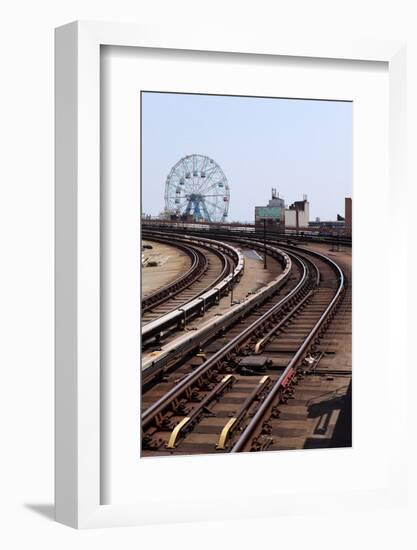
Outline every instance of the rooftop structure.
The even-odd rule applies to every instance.
[[[255,206],[255,229],[267,226],[268,231],[283,231],[284,227],[284,211],[285,207],[284,200],[280,198],[275,188],[272,188],[271,198],[266,206]]]

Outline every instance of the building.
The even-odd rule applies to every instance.
[[[352,198],[346,196],[345,201],[345,233],[349,235],[353,234],[352,233]]]
[[[288,230],[292,231],[307,230],[309,226],[309,203],[305,194],[302,201],[296,201],[286,209],[284,199],[279,197],[277,190],[273,187],[271,198],[266,206],[255,206],[255,228],[262,228],[266,226],[267,230],[283,231]]]
[[[296,231],[308,229],[309,225],[309,203],[305,194],[302,201],[296,201],[288,207],[285,211],[284,217],[285,229],[295,229]]]
[[[319,222],[315,221],[309,223],[309,228],[310,232],[312,232],[324,235],[330,235],[345,234],[345,221],[338,219],[338,220],[319,221]]]
[[[263,230],[264,226],[266,227],[267,231],[283,231],[284,227],[285,213],[284,215],[285,207],[284,200],[280,198],[275,188],[273,188],[271,198],[266,206],[255,206],[255,230]]]
[[[352,230],[352,199],[349,197],[345,197],[345,215],[344,217],[339,214],[337,214],[336,220],[321,221],[316,218],[316,221],[308,223],[310,230],[325,235],[342,235],[351,236]]]

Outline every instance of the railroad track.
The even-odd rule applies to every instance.
[[[146,239],[173,245],[186,253],[191,258],[191,265],[187,271],[168,284],[145,296],[142,300],[142,324],[144,325],[182,306],[206,292],[230,274],[235,266],[233,259],[224,252],[209,246],[185,243],[179,240],[157,236],[148,233],[144,233]]]
[[[291,278],[291,262],[288,256],[273,246],[267,245],[267,254],[275,264],[276,277],[255,292],[249,291],[245,298],[233,303],[233,306],[216,313],[205,320],[201,318],[199,325],[189,328],[188,324],[182,327],[182,331],[178,334],[161,331],[157,331],[155,337],[149,340],[149,349],[142,347],[143,352],[141,361],[142,373],[142,388],[146,387],[155,379],[160,379],[169,371],[176,367],[180,359],[193,355],[216,338],[222,337],[225,330],[241,323],[253,309],[261,307],[265,301],[274,295],[277,295],[282,287],[294,284],[294,278]],[[264,252],[264,243],[250,241],[250,248]],[[224,296],[231,291],[231,285],[225,284],[224,289]],[[158,325],[164,322],[163,317],[154,323]],[[216,304],[222,303],[219,298]],[[241,243],[244,247],[246,243]]]
[[[190,321],[198,316],[203,316],[209,307],[218,303],[222,296],[228,293],[231,287],[240,281],[244,268],[244,260],[242,254],[232,246],[215,240],[177,235],[170,235],[169,244],[175,243],[183,247],[187,248],[201,258],[202,270],[196,278],[193,274],[193,281],[188,281],[184,289],[171,294],[169,288],[159,289],[163,294],[158,298],[159,304],[147,310],[142,319],[142,327],[141,334],[143,351],[152,346],[158,347],[160,340],[179,330],[183,330]],[[159,240],[166,243],[166,236],[156,232],[144,232],[143,236],[148,240]]]
[[[143,456],[156,455],[236,452],[280,448],[279,430],[281,410],[292,397],[296,386],[318,359],[320,340],[325,335],[344,296],[345,276],[339,266],[330,258],[318,253],[297,248],[284,250],[285,256],[291,260],[291,275],[279,289],[233,324],[225,329],[223,336],[209,339],[199,346],[198,352],[184,354],[163,371],[163,377],[143,390],[142,399],[142,452]]]
[[[254,225],[238,226],[216,226],[213,224],[185,223],[181,222],[171,223],[161,223],[161,221],[147,221],[142,222],[144,228],[168,232],[199,235],[202,236],[210,234],[212,239],[227,240],[231,237],[240,237],[244,238],[251,237],[258,237],[259,234]],[[323,234],[301,231],[297,235],[297,231],[287,231],[278,234],[281,240],[287,240],[296,243],[308,243],[329,244],[333,246],[352,246],[352,238],[348,235],[343,235]],[[277,239],[277,232],[267,230],[267,238],[273,240]]]
[[[207,268],[207,262],[204,255],[192,247],[179,242],[170,242],[169,244],[182,251],[188,256],[190,265],[184,273],[180,273],[174,280],[163,286],[143,296],[141,303],[141,310],[142,320],[147,312],[152,311],[160,305],[176,296],[183,290],[192,284]],[[165,240],[154,237],[151,241],[166,244]]]

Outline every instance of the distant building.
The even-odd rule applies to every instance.
[[[195,219],[193,215],[191,214],[183,214],[179,215],[174,213],[175,214],[170,214],[170,218],[168,218],[172,221],[178,221],[190,223],[195,221]]]
[[[263,229],[265,224],[267,231],[283,231],[285,217],[284,213],[285,209],[284,199],[280,198],[275,187],[272,190],[271,198],[266,206],[255,206],[255,230]]]
[[[352,231],[352,199],[346,196],[345,201],[345,215],[344,217],[337,213],[337,220],[319,221],[316,217],[316,222],[310,222],[309,225],[310,230],[316,231],[321,234],[341,235],[345,235],[350,236]]]
[[[319,222],[315,221],[309,223],[309,227],[310,231],[313,231],[322,234],[330,234],[334,235],[339,234],[344,234],[345,230],[345,222],[341,220],[330,220],[326,221],[321,221]]]
[[[346,234],[351,235],[352,233],[352,198],[346,196],[345,201],[345,230]]]
[[[292,229],[301,230],[308,229],[309,225],[309,203],[305,194],[302,201],[296,201],[288,207],[285,211],[284,219],[285,223],[285,229]]]

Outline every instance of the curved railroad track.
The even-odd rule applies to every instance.
[[[248,293],[240,293],[240,298],[237,302],[233,302],[231,292],[233,285],[232,281],[222,283],[208,293],[212,295],[210,299],[216,306],[223,304],[220,310],[215,309],[208,317],[200,317],[196,323],[182,325],[180,332],[171,333],[160,329],[165,322],[164,318],[154,321],[155,331],[150,332],[149,349],[142,345],[141,367],[142,371],[142,388],[146,388],[154,380],[159,380],[172,370],[177,368],[178,364],[182,358],[190,357],[215,339],[222,336],[224,332],[235,324],[241,323],[251,311],[262,306],[266,300],[279,292],[283,286],[295,285],[295,278],[291,276],[291,262],[288,256],[274,247],[267,245],[267,253],[274,265],[273,270],[276,276],[255,291],[246,285]],[[251,241],[249,247],[253,250],[264,251],[264,244]],[[183,308],[200,307],[200,298]],[[227,307],[221,299],[230,293],[230,306],[228,296],[226,299]],[[239,242],[243,249],[247,243]],[[144,327],[145,330],[153,327],[149,325]],[[167,315],[168,319],[177,312]],[[234,282],[240,282],[238,277]]]
[[[142,325],[142,350],[147,349],[151,345],[158,347],[161,338],[178,330],[183,330],[188,322],[198,315],[204,315],[207,309],[218,302],[223,295],[228,292],[230,287],[240,280],[244,269],[244,260],[240,252],[230,245],[204,238],[194,238],[172,235],[168,238],[160,233],[151,232],[144,232],[144,237],[148,240],[168,243],[186,251],[192,260],[190,268],[182,275],[172,282],[159,289],[150,298],[143,308]]]
[[[160,242],[174,246],[185,252],[191,258],[191,264],[188,270],[173,281],[142,298],[142,321],[144,325],[172,311],[196,298],[207,291],[231,273],[234,267],[234,260],[224,252],[204,244],[199,245],[186,243],[172,238],[165,238],[147,233],[144,234],[145,238],[150,241]]]
[[[208,266],[208,262],[203,253],[191,246],[178,242],[169,242],[169,244],[182,251],[187,255],[190,261],[190,265],[184,273],[180,273],[174,280],[159,288],[143,296],[141,303],[141,311],[142,319],[147,312],[154,311],[159,306],[168,300],[172,299],[188,287],[205,272]],[[148,241],[166,244],[166,240],[155,237],[151,237]]]
[[[320,340],[327,331],[343,297],[346,283],[343,271],[332,259],[319,253],[304,249],[282,247],[279,251],[290,272],[276,290],[250,308],[229,326],[224,326],[224,335],[209,338],[199,343],[198,349],[181,354],[162,371],[162,376],[144,389],[142,397],[142,452],[143,456],[154,455],[185,454],[250,451],[276,448],[280,438],[273,436],[273,423],[279,422],[280,407],[292,397],[295,385],[317,361],[317,350]]]

